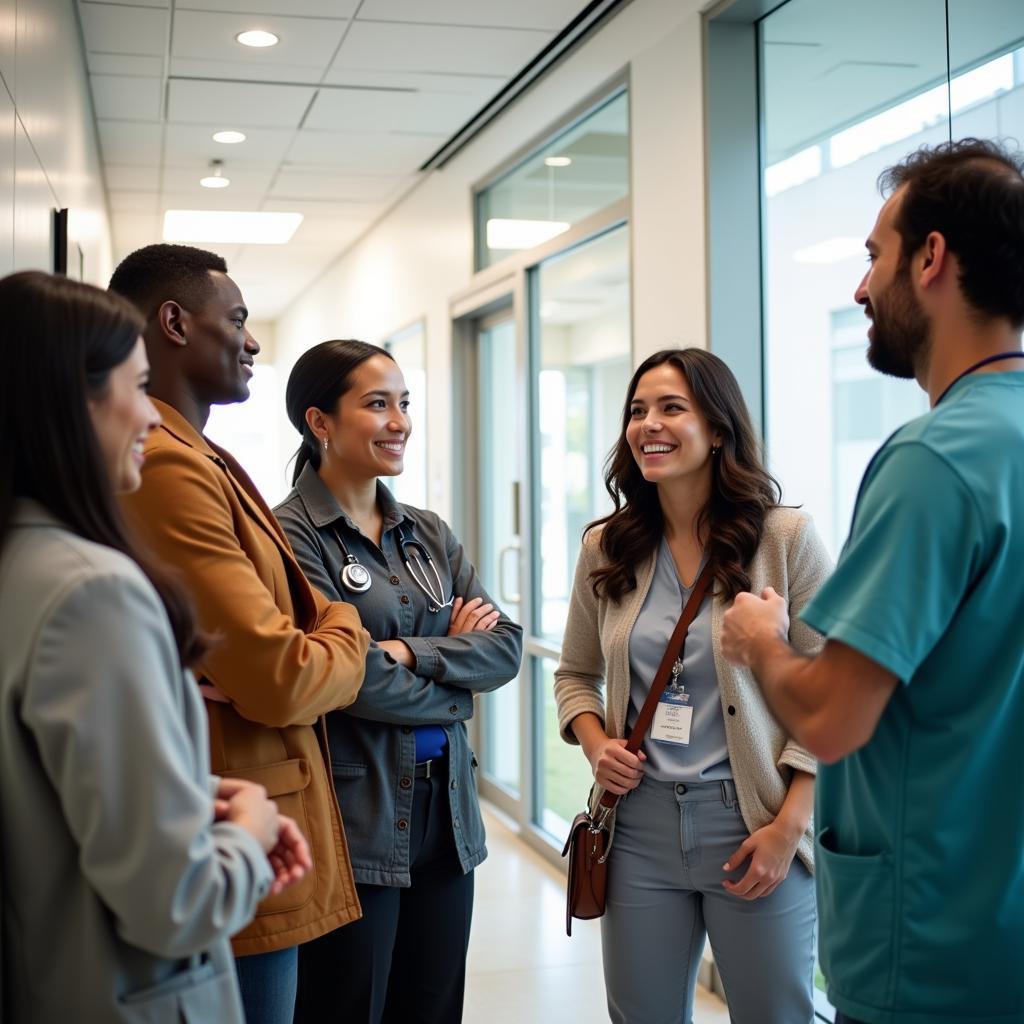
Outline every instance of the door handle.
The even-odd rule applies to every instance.
[[[520,542],[516,540],[500,548],[498,555],[499,597],[504,604],[519,604],[522,596],[518,593],[510,593],[507,587],[506,570],[507,561],[506,555],[513,552],[518,556],[521,550]]]

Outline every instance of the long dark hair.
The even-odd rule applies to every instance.
[[[135,560],[157,591],[167,611],[183,666],[194,663],[205,650],[190,601],[182,587],[135,547],[123,522],[88,409],[88,401],[105,395],[111,372],[129,357],[144,327],[141,315],[127,300],[86,284],[36,271],[15,273],[0,281],[0,438],[0,550],[9,532],[17,499],[32,498],[78,535],[116,550]]]
[[[296,362],[289,376],[286,388],[286,409],[289,420],[302,437],[302,443],[296,454],[292,483],[295,483],[307,463],[311,463],[314,469],[319,469],[321,457],[320,443],[307,425],[305,415],[310,407],[316,408],[329,415],[335,411],[338,401],[351,387],[353,373],[363,363],[374,356],[382,355],[393,361],[392,355],[386,349],[358,340],[327,340],[304,352]]]
[[[715,590],[729,600],[751,586],[746,569],[759,545],[767,512],[780,503],[781,488],[763,466],[760,447],[747,408],[733,373],[720,358],[700,348],[661,350],[640,363],[627,388],[620,435],[606,462],[605,485],[614,503],[614,512],[587,525],[585,532],[601,525],[600,545],[607,563],[590,575],[594,593],[617,602],[636,587],[636,567],[654,554],[663,534],[664,522],[656,485],[644,480],[626,438],[631,406],[641,376],[656,367],[670,362],[683,374],[697,407],[706,419],[711,432],[720,434],[721,448],[712,458],[711,496],[699,516],[698,528],[707,534],[707,554],[714,567]]]

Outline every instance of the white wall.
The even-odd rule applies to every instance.
[[[301,351],[329,337],[359,337],[376,342],[419,317],[426,320],[430,397],[427,428],[430,453],[431,506],[442,515],[451,514],[451,493],[443,482],[452,479],[451,334],[448,299],[473,284],[473,238],[471,186],[590,93],[627,68],[630,74],[631,120],[633,295],[634,354],[637,360],[669,343],[706,344],[705,226],[701,11],[707,0],[635,0],[484,131],[443,169],[430,175],[360,241],[350,248],[276,323],[277,364],[285,376]]]
[[[74,0],[0,0],[0,243],[0,275],[22,269],[52,269],[52,209],[69,208],[69,275],[77,276],[78,246],[83,251],[85,280],[105,286],[111,270],[111,243],[106,195],[100,166],[93,113]]]

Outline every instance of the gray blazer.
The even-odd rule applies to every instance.
[[[355,877],[358,883],[399,887],[411,885],[408,821],[412,810],[416,725],[442,725],[449,741],[449,799],[455,847],[464,873],[483,862],[487,850],[473,771],[476,765],[464,724],[473,714],[473,694],[494,690],[516,676],[521,660],[522,629],[503,614],[492,630],[447,637],[451,608],[434,613],[404,565],[398,532],[426,546],[439,572],[444,596],[480,597],[492,604],[464,550],[445,523],[433,513],[399,503],[380,482],[376,491],[385,524],[380,548],[362,534],[340,506],[311,465],[306,464],[291,494],[274,510],[309,581],[330,600],[351,602],[373,640],[401,638],[416,656],[416,672],[399,665],[373,641],[368,649],[364,683],[353,705],[327,715],[332,772],[346,830]],[[344,561],[338,536],[372,576],[372,587],[364,593],[351,593],[338,582]]]
[[[637,588],[618,604],[594,595],[588,576],[605,561],[599,546],[599,529],[588,533],[579,557],[559,667],[555,673],[555,694],[562,737],[572,744],[577,742],[569,727],[576,715],[590,711],[603,720],[609,736],[624,737],[630,691],[629,638],[654,575],[654,557],[636,567]],[[712,608],[712,640],[731,767],[744,822],[751,833],[774,820],[780,810],[794,769],[816,775],[817,761],[782,730],[767,707],[751,671],[732,665],[722,657],[720,638],[723,617],[731,603],[716,596]],[[770,585],[789,603],[790,641],[798,652],[812,656],[822,649],[824,640],[797,615],[831,573],[832,563],[808,515],[792,508],[774,508],[767,516],[759,548],[748,568],[753,594]],[[813,872],[813,821],[799,844],[798,854],[806,867]]]
[[[35,503],[22,502],[0,554],[0,848],[2,855],[3,1016],[20,1024],[67,1022],[243,1022],[228,937],[250,920],[273,878],[267,859],[255,838],[233,824],[213,823],[205,712],[193,678],[181,670],[169,623],[157,594],[134,562],[119,553],[76,536]]]

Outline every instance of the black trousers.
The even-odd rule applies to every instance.
[[[362,919],[299,947],[299,972],[295,1024],[458,1024],[461,1020],[474,888],[473,873],[463,874],[455,849],[447,790],[447,772],[416,780],[410,824],[411,887],[403,888],[358,884],[357,889],[363,912]]]

